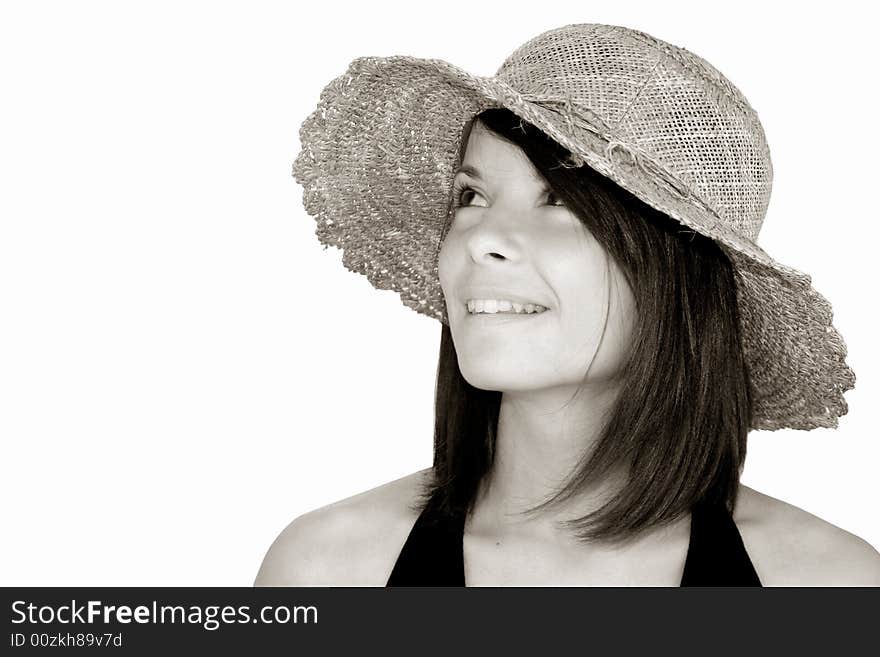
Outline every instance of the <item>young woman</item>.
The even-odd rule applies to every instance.
[[[827,304],[802,273],[775,262],[755,244],[769,197],[773,169],[758,117],[739,91],[709,64],[687,51],[635,30],[606,25],[571,25],[544,33],[515,50],[493,78],[478,78],[437,60],[362,58],[329,85],[301,133],[304,148],[293,168],[324,243],[343,247],[346,267],[366,274],[377,288],[398,290],[405,304],[442,321],[436,398],[434,466],[298,518],[275,540],[257,576],[257,585],[632,585],[641,586],[880,585],[880,554],[863,540],[791,505],[740,485],[749,429],[832,427],[847,410],[842,394],[855,383]]]

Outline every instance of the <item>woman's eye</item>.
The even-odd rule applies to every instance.
[[[481,195],[468,185],[455,185],[453,193],[453,206],[456,208],[469,206],[474,199]],[[554,191],[547,192],[547,204],[553,206],[560,207],[564,207],[564,203]]]
[[[459,207],[468,206],[472,200],[471,194],[477,197],[478,193],[474,189],[465,185],[460,186],[456,186],[453,195],[454,206]]]
[[[549,205],[554,205],[563,206],[564,203],[554,192],[550,191],[547,196]],[[554,203],[553,200],[558,201],[558,203]]]

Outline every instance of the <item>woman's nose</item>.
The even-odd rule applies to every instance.
[[[522,240],[521,229],[523,218],[516,216],[516,212],[498,208],[486,211],[481,218],[479,225],[475,226],[468,234],[466,247],[473,262],[479,262],[518,259]]]

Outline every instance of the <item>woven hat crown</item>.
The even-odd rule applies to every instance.
[[[596,143],[590,153],[607,151],[607,167],[613,168],[615,156],[636,158],[656,181],[667,186],[672,194],[705,206],[729,230],[753,241],[757,238],[766,213],[772,186],[772,164],[763,128],[756,113],[741,92],[713,66],[695,54],[639,31],[618,26],[579,24],[550,30],[522,44],[501,65],[494,78],[546,112],[556,112],[564,121],[562,140],[574,152],[585,138]]]

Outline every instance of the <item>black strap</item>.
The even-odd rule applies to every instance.
[[[402,549],[386,586],[390,587],[411,586],[465,586],[463,550],[464,516],[449,517],[437,513],[432,500],[421,513],[414,525]]]
[[[762,586],[744,545],[737,527],[729,511],[721,504],[710,505],[698,504],[692,510],[692,516],[689,549],[680,587],[713,586]]]

